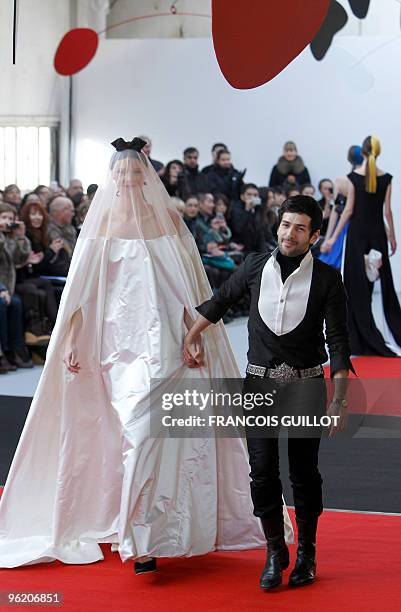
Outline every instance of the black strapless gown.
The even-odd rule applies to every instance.
[[[365,177],[352,171],[348,176],[355,188],[355,204],[347,235],[344,265],[344,283],[348,294],[349,324],[351,350],[354,355],[371,355],[396,356],[394,352],[387,347],[382,335],[375,325],[372,309],[372,295],[374,283],[370,282],[366,276],[364,256],[372,249],[376,249],[382,253],[382,266],[380,270],[380,276],[383,307],[387,323],[396,343],[401,347],[401,309],[394,286],[388,252],[388,243],[383,216],[383,209],[386,191],[392,179],[389,173],[377,177],[377,190],[375,194],[365,192]]]

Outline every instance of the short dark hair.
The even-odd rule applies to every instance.
[[[247,190],[248,189],[252,188],[257,190],[259,193],[259,189],[256,184],[252,183],[246,183],[244,184],[243,184],[240,191],[240,195],[243,195]]]
[[[218,148],[225,148],[223,149],[228,150],[226,145],[223,143],[215,143],[214,145],[213,143],[212,150],[211,148],[212,153]]]
[[[190,154],[197,153],[199,156],[199,150],[195,147],[187,147],[183,152],[183,157],[185,157]]]
[[[316,231],[321,229],[323,218],[323,214],[318,202],[311,196],[298,195],[290,197],[284,201],[279,211],[279,223],[281,223],[284,213],[295,213],[304,214],[310,217],[311,221],[311,235],[315,233]]]
[[[330,182],[333,186],[333,181],[329,178],[324,178],[319,181],[318,186],[319,191],[320,191],[322,184],[327,181],[328,182]]]
[[[281,186],[277,186],[273,188],[273,193],[276,194],[285,195],[285,191]]]
[[[223,154],[229,154],[231,157],[231,154],[229,150],[227,149],[221,149],[217,152],[216,157],[216,161],[218,161]]]
[[[89,184],[87,188],[87,195],[90,196],[91,194],[96,192],[98,188],[98,185],[96,184]]]

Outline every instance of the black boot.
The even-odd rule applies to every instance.
[[[284,527],[283,516],[279,518],[271,519],[262,518],[261,520],[267,543],[267,557],[265,566],[260,579],[260,585],[263,590],[270,590],[280,585],[282,581],[282,571],[288,567],[289,563],[289,552],[284,539]]]
[[[289,585],[294,587],[306,585],[315,581],[316,573],[316,534],[318,518],[314,517],[307,520],[296,518],[298,530],[298,542],[297,557],[295,565],[289,577]]]
[[[155,558],[151,558],[148,560],[143,562],[135,561],[134,564],[134,570],[136,574],[155,572],[157,569],[156,559]]]

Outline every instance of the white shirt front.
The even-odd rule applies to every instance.
[[[272,332],[279,336],[286,334],[294,330],[302,321],[305,317],[311,285],[313,269],[313,257],[310,250],[302,260],[299,267],[282,283],[280,266],[276,258],[278,249],[276,249],[266,263],[262,272],[258,309],[262,319]]]

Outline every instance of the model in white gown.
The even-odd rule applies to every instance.
[[[222,323],[209,330],[205,343],[206,367],[191,371],[183,362],[184,314],[195,319],[194,307],[212,295],[192,236],[172,206],[158,176],[142,151],[140,138],[124,144],[119,139],[104,186],[95,195],[77,243],[42,375],[13,461],[0,504],[0,568],[57,560],[73,564],[90,563],[103,559],[100,543],[116,543],[122,560],[147,556],[168,557],[203,554],[216,549],[232,550],[266,546],[259,522],[252,514],[246,449],[242,438],[166,438],[149,436],[149,414],[161,406],[149,404],[150,378],[165,379],[170,386],[186,377],[232,378],[240,376]],[[70,348],[81,369],[69,373],[63,361]],[[287,541],[292,541],[292,527],[284,505]]]

